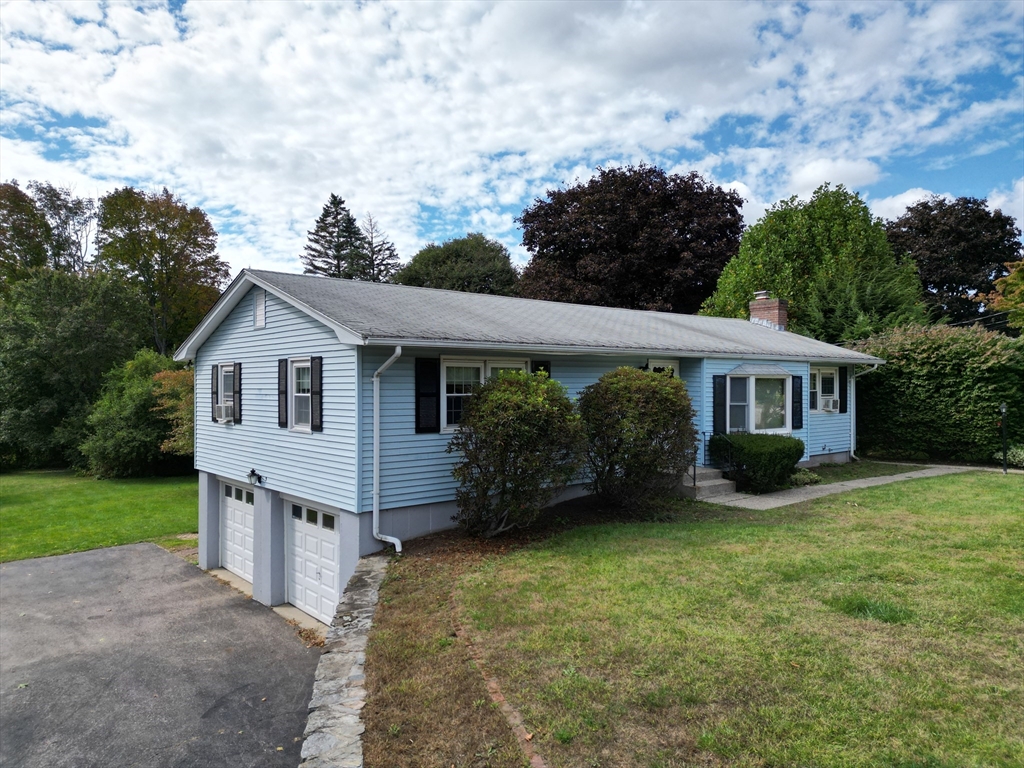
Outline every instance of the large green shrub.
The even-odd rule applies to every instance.
[[[133,359],[109,372],[101,394],[86,421],[90,433],[79,449],[88,459],[90,472],[99,477],[133,477],[152,473],[161,455],[161,445],[168,437],[171,428],[168,422],[158,411],[153,376],[159,372],[177,367],[173,360],[148,349],[138,351]]]
[[[606,374],[595,383],[585,388],[579,397],[579,410],[587,437],[587,462],[593,491],[622,506],[632,506],[653,495],[675,488],[694,461],[696,450],[696,430],[693,423],[694,413],[684,383],[663,373],[655,373],[623,366]]]
[[[857,379],[857,428],[859,451],[866,456],[904,457],[915,455],[938,459],[969,461],[990,461],[994,452],[1002,449],[999,404],[1007,402],[1010,444],[1024,442],[1024,339],[1014,339],[976,327],[933,326],[901,328],[864,340],[854,348],[887,360],[886,365]]]
[[[505,371],[478,388],[465,406],[458,429],[446,451],[462,455],[451,472],[460,485],[456,492],[458,512],[453,518],[465,531],[489,538],[514,527],[525,527],[534,521],[542,508],[576,475],[581,463],[581,432],[579,420],[563,386],[541,373],[531,375],[521,371]]]
[[[739,488],[757,493],[767,492],[788,485],[789,479],[803,455],[805,446],[802,440],[784,435],[762,434],[713,435],[709,445],[711,456],[716,463],[731,464]]]

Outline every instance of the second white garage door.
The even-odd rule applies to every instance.
[[[292,604],[327,624],[332,622],[339,598],[338,574],[339,538],[339,522],[336,515],[296,503],[289,503],[287,543],[287,600]]]

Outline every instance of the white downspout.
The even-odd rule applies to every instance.
[[[870,368],[859,373],[855,371],[851,381],[852,394],[851,401],[852,405],[851,412],[851,448],[850,455],[852,460],[859,460],[855,453],[857,445],[856,442],[856,379],[860,376],[878,369],[880,364],[873,364]]]
[[[373,497],[373,535],[378,540],[393,544],[397,553],[402,553],[402,542],[397,538],[380,534],[380,399],[380,376],[402,355],[402,346],[396,346],[394,353],[373,375]]]

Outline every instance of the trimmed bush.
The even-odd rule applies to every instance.
[[[854,348],[887,360],[887,364],[857,379],[857,429],[859,449],[863,455],[894,458],[916,456],[923,458],[986,462],[1002,447],[999,404],[1007,402],[1010,444],[1024,443],[1024,339],[1014,339],[976,327],[931,326],[902,328],[866,339]]]
[[[717,463],[732,463],[734,477],[740,489],[760,493],[771,491],[787,485],[804,453],[805,447],[802,440],[784,435],[738,433],[727,435],[714,435],[710,441],[709,448],[712,459]]]
[[[586,462],[591,476],[591,489],[612,502],[625,507],[633,506],[652,496],[675,488],[694,461],[696,450],[696,430],[693,423],[694,414],[684,382],[665,374],[622,367],[603,375],[596,383],[585,388],[580,396],[578,405],[587,438]]]
[[[1006,459],[1008,465],[1017,467],[1024,468],[1024,445],[1010,445],[1007,450]],[[1003,452],[1000,448],[992,457],[995,462],[1001,465],[1003,461]]]
[[[581,465],[581,426],[565,388],[542,373],[530,374],[520,371],[504,371],[477,388],[465,406],[458,430],[450,442],[446,451],[462,455],[451,472],[460,485],[456,492],[458,513],[452,518],[471,535],[491,537],[513,528],[527,526],[535,520],[544,506],[573,479]]]
[[[88,460],[90,472],[98,477],[134,477],[153,473],[161,456],[161,445],[168,437],[170,429],[168,421],[156,412],[157,400],[154,392],[155,384],[153,377],[157,372],[179,367],[173,360],[148,349],[138,351],[133,359],[109,372],[100,397],[86,421],[90,434],[79,448]]]

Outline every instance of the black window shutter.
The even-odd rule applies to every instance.
[[[848,369],[845,365],[839,368],[839,380],[838,384],[840,405],[839,410],[840,413],[848,413]]]
[[[550,366],[551,366],[550,361],[543,361],[533,360],[531,363],[531,373],[535,374],[542,371],[547,373],[550,378],[551,372]]]
[[[804,429],[803,408],[803,382],[804,380],[802,376],[793,376],[791,386],[791,405],[792,409],[791,422],[792,431]]]
[[[288,359],[278,359],[278,422],[280,428],[288,428]]]
[[[713,375],[713,434],[724,434],[726,431],[726,375]]]
[[[212,421],[217,422],[218,389],[219,389],[219,365],[213,365],[212,368],[211,394],[212,416]]]
[[[233,398],[233,423],[242,423],[241,395],[241,387],[242,363],[234,363],[233,390],[232,396]]]
[[[311,431],[323,432],[323,415],[322,364],[322,357],[311,357]]]
[[[440,381],[440,360],[435,358],[415,358],[415,433],[440,433],[440,410],[441,404]]]

